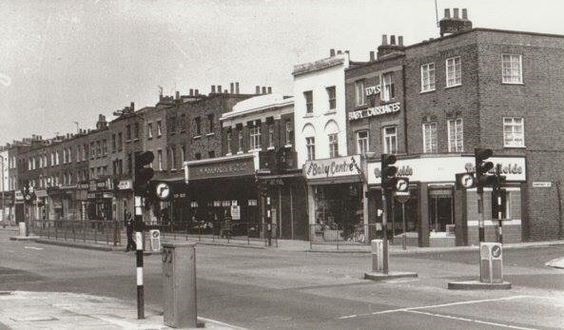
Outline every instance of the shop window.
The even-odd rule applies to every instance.
[[[329,146],[330,158],[334,158],[339,156],[338,145],[338,133],[328,134]]]
[[[522,84],[523,80],[522,79],[522,56],[513,54],[502,54],[502,82],[506,84]]]
[[[524,140],[524,119],[519,117],[504,117],[503,120],[504,147],[518,147],[525,147]]]
[[[383,147],[384,153],[391,154],[395,154],[398,152],[397,133],[397,128],[396,126],[392,126],[390,127],[384,127],[383,130]]]
[[[313,137],[307,137],[306,140],[307,156],[307,160],[315,160],[315,138]]]
[[[437,123],[433,122],[428,123],[422,123],[423,143],[423,153],[435,153],[438,151],[437,132]]]
[[[365,80],[359,80],[355,82],[355,105],[358,106],[363,106],[366,104],[365,91]]]
[[[456,119],[450,119],[447,121],[448,139],[448,152],[464,152],[463,143],[463,118],[458,118]]]
[[[448,58],[446,61],[446,87],[452,87],[461,85],[461,59],[458,55],[458,57]]]
[[[426,92],[435,90],[435,64],[433,63],[429,63],[427,64],[421,65],[421,92]]]

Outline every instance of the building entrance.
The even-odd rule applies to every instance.
[[[429,228],[431,232],[450,232],[454,233],[454,222],[452,189],[429,190]]]

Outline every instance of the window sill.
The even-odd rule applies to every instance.
[[[463,85],[461,84],[456,84],[458,85],[446,86],[445,89],[449,89],[453,88],[460,87]]]
[[[504,145],[504,149],[526,149],[526,146],[508,146]]]
[[[225,156],[232,156],[232,153],[226,153]]]
[[[329,111],[323,114],[326,116],[330,115],[334,115],[337,114],[337,111],[336,110],[330,111]]]
[[[313,113],[307,113],[302,117],[305,118],[312,118],[314,117]]]
[[[200,135],[196,135],[198,136],[193,136],[193,139],[196,140],[200,139],[202,136]]]
[[[504,85],[526,85],[522,82],[503,82],[502,80],[501,84]]]
[[[436,91],[436,89],[432,89],[430,90],[420,91],[420,94],[426,94],[431,93]]]
[[[262,148],[257,148],[253,149],[249,149],[248,152],[250,153],[254,152],[258,152],[262,151]]]
[[[272,147],[268,147],[267,150],[272,151],[270,150],[275,150],[275,148],[273,145]]]
[[[292,146],[292,144],[287,144],[283,146],[286,148],[291,148]]]
[[[210,137],[208,136],[213,136],[216,134],[213,132],[209,133],[206,134],[206,136]]]
[[[238,155],[243,154],[243,151],[238,151],[236,154]]]

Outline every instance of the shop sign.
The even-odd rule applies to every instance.
[[[365,90],[366,96],[370,96],[375,94],[379,94],[381,91],[381,85],[376,85],[374,86],[370,86],[365,88]]]
[[[284,180],[279,178],[275,179],[270,179],[264,180],[264,184],[270,186],[284,186]]]
[[[112,193],[107,192],[103,193],[102,197],[105,198],[113,198],[113,193]]]
[[[370,117],[383,115],[398,112],[400,111],[400,102],[395,102],[397,103],[393,103],[375,107],[372,107],[365,109],[354,111],[348,113],[348,119],[352,121],[352,120],[356,120]]]
[[[429,182],[454,182],[456,173],[470,172],[474,172],[474,157],[437,157],[433,158],[399,159],[395,165],[398,167],[397,176],[408,177],[410,181]],[[506,181],[526,181],[526,169],[524,157],[493,157],[489,159],[494,165],[501,164],[502,174],[506,176]],[[381,184],[381,167],[380,162],[375,162],[367,164],[367,174],[368,184]],[[493,169],[490,173],[494,173]]]
[[[88,199],[94,199],[96,198],[96,194],[94,193],[88,193],[87,196]]]
[[[303,168],[304,176],[308,179],[313,179],[330,178],[348,176],[355,176],[360,174],[360,155],[355,155],[353,156],[348,156],[328,159],[308,161],[305,164]]]
[[[236,205],[231,205],[231,216],[233,220],[239,220],[241,219],[240,206]]]
[[[131,190],[132,188],[132,181],[130,180],[120,180],[118,184],[118,189],[121,190]]]
[[[36,190],[35,193],[36,197],[41,198],[47,197],[48,195],[46,190],[42,189],[40,190]]]
[[[100,181],[102,182],[97,182],[96,185],[97,188],[100,189],[105,189],[107,186],[106,181]]]
[[[89,188],[89,184],[87,183],[79,183],[78,185],[77,183],[77,188],[80,189],[84,190]]]
[[[201,163],[189,164],[186,168],[188,180],[207,179],[211,178],[230,177],[251,175],[255,175],[255,166],[253,157],[244,157],[246,158],[241,158],[225,160],[221,160],[211,163]]]
[[[184,198],[186,197],[186,193],[174,193],[173,196],[173,198]]]
[[[532,183],[532,187],[539,188],[548,188],[552,187],[552,182],[543,182],[533,181]]]
[[[23,201],[24,199],[23,193],[20,191],[16,190],[15,193],[15,200],[18,201]]]
[[[95,191],[96,189],[96,181],[90,181],[89,186],[89,190],[91,191]]]

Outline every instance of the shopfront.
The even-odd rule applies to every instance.
[[[477,189],[457,190],[454,182],[456,173],[474,172],[474,158],[470,156],[445,156],[429,158],[403,158],[397,160],[398,175],[410,178],[410,198],[403,209],[401,203],[395,199],[391,217],[393,234],[397,237],[403,233],[402,215],[404,209],[407,226],[408,244],[420,246],[450,246],[473,245],[478,243],[479,214],[477,208]],[[506,189],[508,193],[507,220],[504,220],[504,241],[509,243],[522,241],[521,193],[526,180],[525,157],[491,157],[493,164],[501,164],[503,173],[507,178]],[[491,189],[486,188],[484,195],[484,208],[486,237],[486,241],[495,241],[498,221],[493,219],[491,208]],[[379,194],[381,179],[379,161],[367,164],[367,175],[369,188],[373,195]],[[373,201],[375,205],[371,210],[381,209],[381,201],[374,197]]]
[[[112,189],[110,189],[110,179],[105,179],[103,180],[91,180],[89,184],[89,189],[87,194],[88,204],[87,214],[89,220],[113,220],[113,202],[114,194]]]

